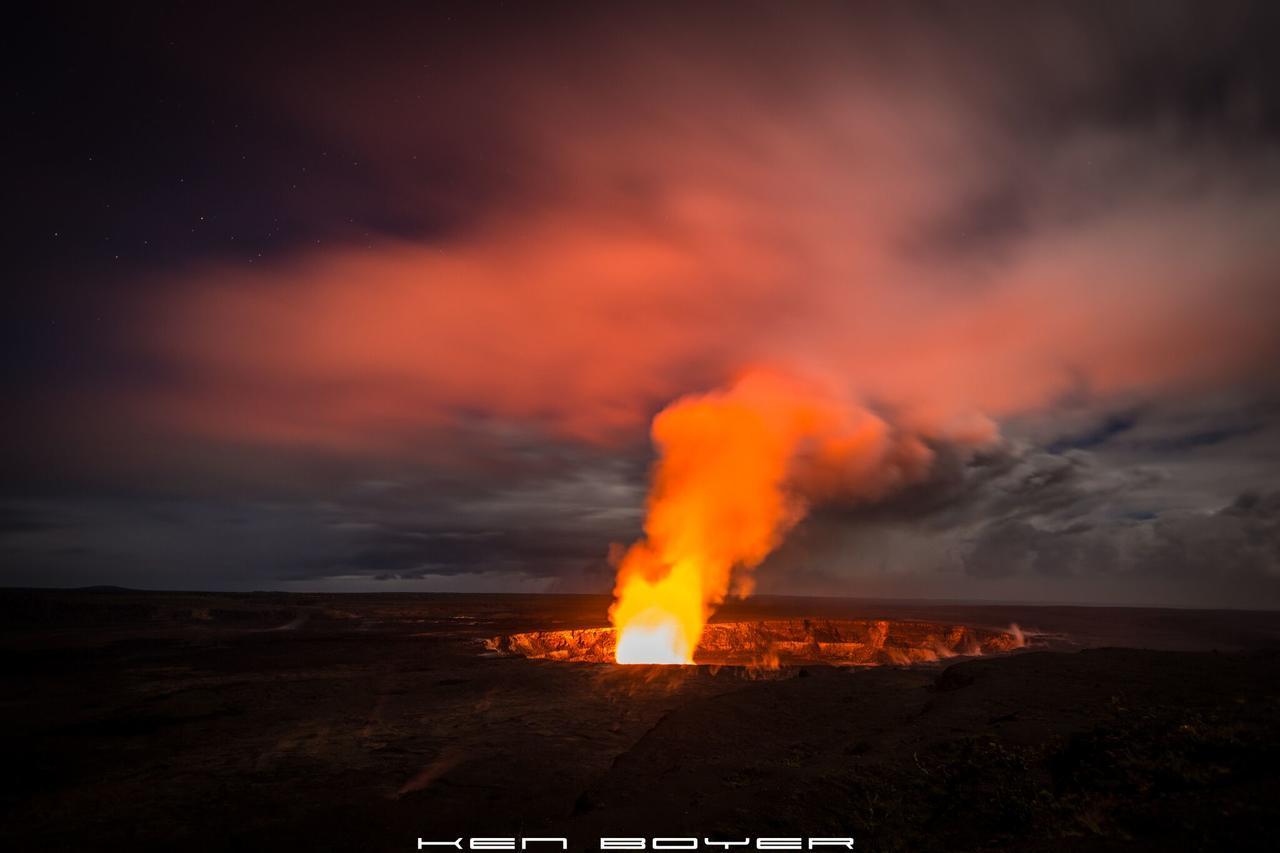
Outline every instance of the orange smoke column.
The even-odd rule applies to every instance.
[[[657,415],[652,426],[652,437],[659,454],[650,491],[644,539],[633,544],[620,561],[610,618],[618,630],[617,662],[690,664],[706,621],[730,591],[745,597],[754,586],[750,574],[804,515],[811,499],[838,493],[869,497],[923,473],[933,456],[916,436],[899,434],[877,415],[792,379],[772,373],[755,370],[726,390],[681,398]]]

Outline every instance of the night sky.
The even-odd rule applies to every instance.
[[[1273,3],[879,3],[577,4],[469,2],[312,8],[306,14],[209,3],[30,12],[7,26],[6,198],[9,202],[3,320],[5,428],[0,504],[0,585],[292,590],[609,592],[609,547],[639,535],[652,453],[647,424],[666,403],[761,365],[835,385],[873,410],[928,434],[935,459],[924,478],[879,498],[820,504],[757,573],[760,593],[1280,608],[1280,8]]]

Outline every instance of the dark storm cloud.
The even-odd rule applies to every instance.
[[[965,570],[976,577],[1000,578],[1026,571],[1048,575],[1125,574],[1164,584],[1173,583],[1194,590],[1211,602],[1219,599],[1214,591],[1226,585],[1251,597],[1254,606],[1274,606],[1280,591],[1280,492],[1263,495],[1247,492],[1225,507],[1206,513],[1172,512],[1151,519],[1114,520],[1106,527],[1080,523],[1058,529],[1046,529],[1018,519],[1001,520],[983,528],[965,559]]]
[[[19,585],[91,585],[106,568],[118,584],[139,586],[269,588],[340,578],[376,580],[439,578],[465,580],[468,575],[501,575],[509,585],[543,578],[553,588],[584,590],[606,584],[609,543],[633,537],[639,529],[639,490],[622,478],[616,465],[581,465],[558,478],[513,477],[485,482],[474,474],[451,488],[449,478],[365,482],[322,489],[314,483],[315,498],[159,497],[154,495],[60,496],[4,507],[0,546],[8,583]]]
[[[1147,448],[1156,451],[1176,452],[1218,444],[1259,431],[1262,427],[1257,424],[1240,424],[1186,434],[1173,438],[1153,441]]]
[[[1104,443],[1116,436],[1133,428],[1136,422],[1136,415],[1129,413],[1116,413],[1108,416],[1100,424],[1081,434],[1063,437],[1052,442],[1046,449],[1051,453],[1058,453],[1071,449],[1088,449]]]
[[[716,384],[747,363],[774,362],[834,378],[902,423],[929,432],[936,456],[928,477],[874,505],[818,507],[789,552],[790,583],[824,592],[859,592],[867,565],[915,593],[965,594],[964,582],[1121,575],[1152,579],[1210,574],[1250,579],[1218,596],[1237,604],[1265,588],[1266,510],[1223,509],[1276,476],[1274,225],[1280,210],[1280,69],[1274,4],[776,4],[505,7],[462,3],[290,12],[225,6],[33,11],[20,30],[8,181],[25,214],[2,318],[9,417],[0,536],[9,582],[210,586],[445,578],[460,584],[486,573],[603,590],[607,543],[635,538],[643,506],[646,420],[670,398]],[[1007,439],[976,452],[962,448],[994,418]]]
[[[1013,520],[1000,522],[985,528],[965,560],[965,569],[974,577],[991,578],[1007,577],[1028,569],[1046,574],[1071,574],[1086,562],[1092,570],[1115,563],[1114,547],[1108,540],[1085,537],[1093,529],[1087,525],[1076,525],[1046,534],[1026,522]]]
[[[307,567],[312,571],[295,573],[292,578],[349,574],[372,574],[375,579],[408,579],[430,575],[455,575],[486,571],[505,570],[532,576],[557,577],[583,571],[597,572],[603,582],[610,539],[606,532],[593,530],[554,530],[540,528],[532,531],[511,530],[399,531],[380,530],[360,536],[352,553],[345,557],[326,559]]]
[[[1094,455],[1084,451],[1061,451],[1008,442],[976,454],[944,445],[933,448],[937,455],[929,477],[873,505],[825,505],[814,511],[817,518],[836,523],[912,523],[940,530],[959,528],[987,519],[1019,519],[1050,515],[1063,517],[1088,514],[1108,505],[1116,496],[1160,482],[1162,475],[1156,468],[1134,466],[1118,469],[1099,465]]]
[[[1280,605],[1280,554],[1277,550],[1277,496],[1266,488],[1280,472],[1274,451],[1280,426],[1268,403],[1190,406],[1182,403],[1148,407],[1122,441],[1098,443],[1093,451],[1059,451],[1018,440],[970,457],[942,448],[931,479],[875,506],[820,507],[763,571],[762,589],[777,592],[802,584],[803,591],[828,594],[852,588],[879,595],[930,594],[982,600],[988,596],[1057,600],[1219,604],[1268,608]],[[1177,454],[1170,455],[1171,438],[1212,423],[1237,421],[1245,411],[1250,427],[1222,429],[1221,441],[1179,441]]]
[[[1257,578],[1274,586],[1280,584],[1280,492],[1260,493],[1249,492],[1241,495],[1229,505],[1209,514],[1161,518],[1154,526],[1154,543],[1139,556],[1138,569],[1156,574],[1197,577],[1215,582],[1240,576]]]

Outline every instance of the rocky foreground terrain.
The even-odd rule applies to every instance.
[[[1273,849],[1280,808],[1280,621],[1276,614],[1070,608],[976,607],[777,599],[742,603],[724,614],[734,620],[801,618],[931,620],[996,632],[1018,621],[1032,644],[1028,650],[910,666],[638,667],[539,660],[494,653],[492,637],[523,632],[601,627],[606,601],[591,597],[283,595],[0,590],[0,746],[7,761],[0,798],[0,842],[6,850],[414,850],[417,837],[565,835],[585,851],[602,835],[853,835],[860,850]]]

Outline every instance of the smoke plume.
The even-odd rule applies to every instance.
[[[814,386],[774,372],[753,369],[724,390],[683,397],[664,409],[653,421],[652,438],[660,456],[654,468],[644,538],[633,544],[620,561],[610,618],[619,629],[618,660],[625,663],[690,662],[706,620],[728,594],[749,595],[753,585],[751,573],[803,516],[813,501],[837,497],[847,500],[870,500],[924,475],[934,455],[920,435],[894,426],[871,411]]]

